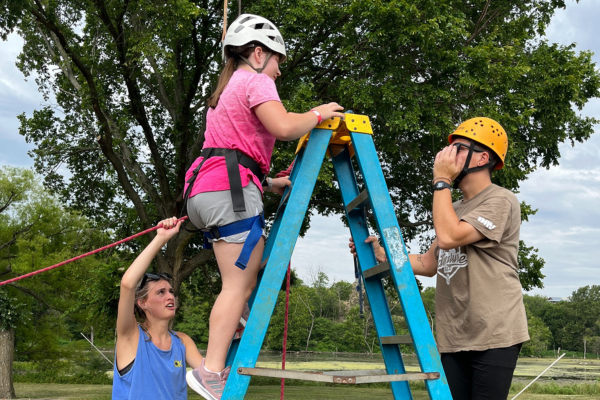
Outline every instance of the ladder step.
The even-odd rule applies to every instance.
[[[346,208],[346,210],[348,213],[354,209],[368,205],[369,195],[367,190],[363,190],[358,196],[351,201],[350,202]]]
[[[366,383],[389,382],[420,380],[432,380],[439,379],[441,375],[437,372],[425,373],[391,374],[390,375],[382,374],[365,375],[363,371],[339,371],[340,374],[335,375],[336,371],[326,373],[322,372],[317,372],[297,371],[263,368],[253,368],[239,367],[237,371],[239,375],[244,375],[303,380],[329,383],[346,384],[361,384]],[[363,374],[349,375],[353,372],[359,372]]]
[[[394,336],[384,336],[380,337],[381,343],[381,344],[385,345],[404,344],[413,344],[413,341],[410,335],[398,335]]]
[[[363,271],[364,278],[367,279],[375,277],[379,279],[382,279],[386,277],[390,276],[390,265],[388,261],[377,265],[373,267]]]

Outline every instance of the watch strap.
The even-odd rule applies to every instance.
[[[452,187],[450,184],[442,180],[440,180],[433,184],[431,188],[432,193],[434,193],[436,191],[446,189],[451,189]]]

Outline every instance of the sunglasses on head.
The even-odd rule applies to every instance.
[[[457,142],[451,144],[454,146],[457,148],[457,152],[461,150],[463,147],[468,150],[468,149],[472,148],[468,145],[463,143]],[[478,149],[475,145],[473,148],[474,153],[475,152],[480,153],[485,151],[486,150]]]
[[[170,282],[173,279],[171,275],[167,273],[161,273],[157,274],[153,273],[145,273],[142,280],[141,285],[140,287],[144,287],[145,283],[149,281],[157,281],[161,279],[164,279]]]

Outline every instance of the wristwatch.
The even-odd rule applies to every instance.
[[[446,189],[451,189],[451,185],[444,181],[439,180],[434,185],[433,183],[431,190],[433,194],[436,191]]]

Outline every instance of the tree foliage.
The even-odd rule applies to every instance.
[[[0,170],[0,202],[4,205],[0,212],[0,268],[3,278],[7,279],[44,268],[87,251],[99,242],[102,235],[88,227],[86,219],[64,209],[57,198],[43,189],[39,177],[28,170],[2,166]],[[6,285],[0,291],[0,312],[3,324],[16,330],[16,359],[48,362],[64,355],[59,345],[59,338],[70,338],[81,331],[88,321],[82,313],[70,312],[76,302],[78,289],[88,274],[88,269],[97,267],[99,261],[92,257],[45,273],[41,276],[36,276]]]
[[[544,296],[524,296],[528,318],[535,318],[538,329],[537,336],[547,336],[542,332],[546,327],[552,335],[545,341],[548,346],[560,347],[565,350],[584,352],[584,339],[588,345],[588,351],[598,352],[597,339],[600,335],[600,286],[593,285],[578,288],[567,301],[562,301],[554,304],[549,302]]]
[[[431,228],[431,196],[428,189],[434,155],[446,142],[446,137],[461,120],[481,114],[497,119],[507,130],[511,141],[505,168],[493,180],[513,191],[538,166],[546,167],[559,163],[559,143],[587,140],[598,120],[576,114],[590,99],[599,95],[600,80],[589,51],[576,52],[573,47],[547,43],[542,37],[555,9],[565,7],[564,0],[439,1],[435,0],[334,0],[322,3],[312,0],[244,1],[243,11],[260,14],[276,22],[286,39],[289,61],[283,66],[277,89],[289,110],[304,112],[320,102],[337,101],[347,108],[371,117],[387,183],[405,236],[409,239]],[[115,233],[121,236],[181,212],[185,171],[202,149],[206,112],[205,101],[218,75],[223,2],[212,0],[180,0],[170,3],[126,0],[60,1],[6,0],[0,12],[0,35],[16,31],[26,40],[17,64],[26,77],[33,75],[49,103],[29,116],[21,115],[21,134],[35,145],[32,156],[47,185],[72,207],[97,222],[115,227]],[[159,270],[175,273],[175,288],[195,269],[204,265],[213,253],[199,250],[197,237],[183,231],[157,259]],[[324,166],[311,205],[322,213],[341,212],[341,201],[334,185],[331,166]],[[272,162],[276,170],[291,162],[293,143],[279,143]],[[63,165],[71,172],[68,180],[56,171]],[[540,272],[529,281],[539,286]],[[234,19],[237,10],[229,10],[228,20]]]

